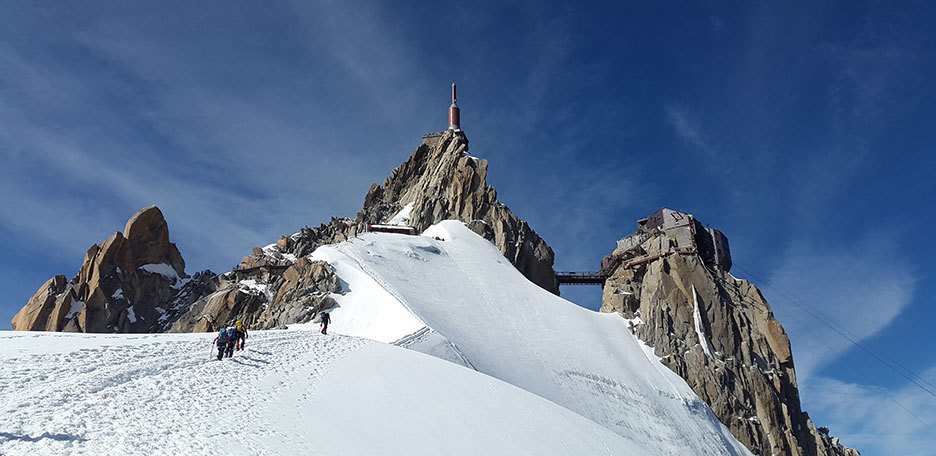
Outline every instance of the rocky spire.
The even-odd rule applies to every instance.
[[[823,428],[818,429],[801,408],[790,342],[783,328],[774,316],[770,306],[755,286],[730,274],[731,260],[727,253],[727,238],[716,230],[705,228],[690,215],[664,209],[653,215],[672,212],[686,216],[676,223],[648,223],[648,219],[639,221],[638,232],[619,241],[617,249],[602,261],[602,273],[608,276],[603,289],[602,312],[617,312],[632,322],[631,329],[637,337],[652,347],[663,363],[683,378],[742,443],[758,455],[819,456],[858,456],[858,452],[843,446]],[[719,255],[719,242],[725,254]]]
[[[327,295],[342,290],[329,264],[309,261],[305,258],[319,246],[343,241],[368,229],[368,225],[393,223],[411,226],[419,232],[442,220],[455,219],[465,222],[469,228],[490,240],[531,281],[554,293],[559,289],[552,267],[553,253],[550,247],[523,221],[497,200],[496,191],[485,184],[488,161],[467,155],[468,141],[462,132],[449,130],[443,133],[426,135],[421,146],[381,184],[373,184],[365,197],[363,209],[353,218],[335,218],[316,228],[305,228],[264,248],[257,248],[232,271],[215,278],[216,291],[195,302],[173,325],[172,331],[206,331],[239,319],[255,328],[269,328],[310,320],[334,303]]]
[[[427,136],[421,146],[380,185],[374,184],[365,197],[364,208],[357,216],[357,223],[387,223],[407,207],[406,223],[421,231],[442,220],[455,219],[463,221],[474,231],[493,242],[502,253],[530,280],[553,293],[558,293],[558,285],[553,269],[554,253],[542,238],[506,206],[498,201],[496,190],[486,184],[488,161],[468,154],[468,140],[463,133],[449,130],[437,136]]]
[[[496,191],[486,184],[487,160],[469,156],[467,138],[462,131],[449,130],[425,136],[417,150],[380,185],[374,183],[365,197],[364,206],[354,219],[337,217],[314,229],[307,227],[264,248],[257,248],[229,273],[215,276],[208,271],[190,278],[184,272],[185,263],[169,237],[168,226],[157,207],[144,208],[129,220],[123,233],[117,231],[105,241],[90,248],[77,276],[67,283],[61,275],[47,281],[13,320],[14,329],[106,332],[209,331],[239,319],[255,328],[270,328],[309,320],[333,303],[327,294],[342,291],[330,265],[305,258],[318,246],[339,242],[366,230],[369,224],[394,223],[411,225],[419,232],[438,222],[449,219],[461,220],[477,233],[490,240],[529,280],[556,294],[559,289],[553,269],[553,251],[524,221],[497,200]]]
[[[168,226],[160,210],[155,205],[140,210],[129,219],[123,232],[115,232],[104,241],[89,248],[78,273],[71,281],[65,282],[65,275],[58,275],[47,281],[13,318],[12,325],[15,330],[75,331],[85,332],[151,332],[161,330],[160,322],[171,310],[170,305],[184,288],[189,294],[197,281],[185,288],[192,281],[185,273],[185,263],[175,244],[170,242]]]

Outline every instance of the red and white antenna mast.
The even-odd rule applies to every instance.
[[[460,111],[456,103],[456,86],[453,82],[452,87],[452,103],[449,109],[449,125],[448,130],[452,130],[457,132],[461,131],[460,126]]]

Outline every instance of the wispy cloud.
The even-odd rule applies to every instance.
[[[823,320],[842,327],[860,340],[866,339],[882,331],[912,302],[917,279],[912,268],[898,253],[900,249],[893,235],[877,232],[868,235],[855,244],[834,247],[822,243],[795,241],[788,249],[781,264],[771,275],[764,291],[777,316],[791,336],[798,379],[802,385],[811,384],[812,377],[821,375],[824,367],[853,348],[852,343],[835,333]]]
[[[919,37],[911,36],[909,30],[902,27],[904,19],[882,18],[866,21],[866,28],[851,41],[843,43],[827,43],[820,45],[819,51],[835,71],[828,88],[828,108],[831,115],[833,134],[841,141],[862,153],[866,153],[867,140],[887,125],[887,117],[896,109],[900,109],[903,99],[911,95],[901,87],[915,77],[913,69],[920,63]]]
[[[686,106],[675,104],[669,104],[665,106],[665,114],[667,122],[671,125],[678,137],[690,145],[695,147],[709,155],[714,155],[714,152],[705,137],[702,130],[702,124],[690,109]]]
[[[408,133],[396,128],[394,135],[357,135],[358,130],[369,128],[383,119],[406,124],[410,111],[390,109],[392,100],[374,117],[362,118],[359,125],[334,118],[344,110],[363,108],[376,86],[350,96],[325,93],[318,87],[310,88],[302,60],[311,66],[320,58],[316,50],[298,44],[291,49],[295,56],[269,55],[261,41],[269,36],[256,32],[244,43],[237,12],[219,11],[214,20],[231,20],[210,38],[243,45],[215,47],[195,37],[202,29],[185,25],[186,15],[163,20],[142,20],[157,11],[140,11],[140,20],[127,21],[121,9],[101,11],[79,27],[64,19],[47,39],[21,47],[0,46],[0,106],[1,202],[0,224],[58,257],[76,255],[121,227],[134,209],[156,203],[166,212],[171,229],[191,267],[228,268],[253,245],[264,244],[305,224],[317,224],[332,215],[354,215],[369,184],[378,180],[418,142],[409,134],[410,142],[387,140]],[[363,66],[348,62],[340,67],[321,65],[319,78],[360,79]],[[378,51],[388,59],[406,61],[396,42],[375,35],[368,43],[382,43]],[[345,15],[331,27],[370,31],[359,16]],[[341,52],[359,56],[367,41],[363,37]],[[277,86],[256,86],[266,73],[275,73]],[[393,155],[372,153],[389,142],[400,151]],[[62,51],[48,42],[66,42],[70,48]],[[305,25],[292,22],[288,25],[302,31]],[[336,16],[319,7],[325,17]],[[365,17],[376,24],[379,17]]]
[[[804,392],[808,398],[813,415],[821,413],[824,419],[823,425],[829,427],[834,435],[839,437],[844,444],[859,449],[864,454],[919,456],[931,455],[936,437],[936,399],[910,383],[896,388],[884,388],[844,382],[826,377],[818,377],[812,383],[810,389]],[[936,383],[936,365],[921,376],[931,383]]]

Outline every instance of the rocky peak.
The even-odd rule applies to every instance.
[[[463,221],[474,231],[492,241],[503,254],[530,280],[551,292],[558,293],[558,284],[552,268],[554,257],[552,249],[523,221],[498,200],[496,190],[485,183],[489,161],[468,155],[468,141],[464,133],[449,130],[439,135],[427,135],[422,145],[380,185],[374,184],[366,196],[363,210],[358,214],[356,221],[360,224],[407,224],[421,231],[442,220],[455,219]]]
[[[343,241],[377,224],[407,225],[419,232],[442,220],[457,219],[489,240],[530,280],[551,292],[558,293],[552,250],[527,224],[497,200],[497,192],[486,184],[488,161],[468,155],[468,140],[462,131],[426,135],[418,149],[381,184],[374,184],[365,196],[364,207],[354,218],[334,218],[316,228],[306,227],[263,248],[257,248],[229,273],[218,276],[206,272],[189,279],[184,272],[185,264],[175,245],[170,242],[168,227],[158,207],[143,208],[128,221],[123,233],[116,232],[103,242],[90,247],[78,275],[62,289],[59,279],[46,283],[14,320],[14,328],[86,331],[189,331],[213,329],[239,319],[259,329],[306,321],[332,304],[327,294],[342,291],[328,264],[307,261],[307,256],[319,246]],[[60,307],[69,307],[67,312],[51,312]]]
[[[487,161],[468,155],[468,140],[462,131],[425,135],[422,143],[406,162],[397,167],[383,183],[372,185],[365,198],[363,208],[354,218],[335,218],[315,228],[304,227],[297,233],[281,237],[277,242],[261,248],[257,247],[233,270],[214,279],[214,292],[199,299],[172,326],[172,331],[207,331],[239,319],[255,328],[272,328],[310,320],[335,303],[328,294],[342,292],[340,284],[328,263],[308,261],[307,256],[320,246],[344,241],[376,224],[406,225],[421,231],[442,220],[458,219],[491,241],[532,281],[553,292],[559,291],[552,267],[553,253],[550,247],[523,221],[497,200],[496,191],[486,185]]]
[[[154,264],[163,263],[168,265],[180,276],[184,276],[185,263],[175,244],[170,242],[168,225],[161,211],[154,205],[139,211],[128,220],[124,230],[124,234],[127,244],[122,251],[124,265],[129,269],[147,264]]]
[[[308,255],[318,246],[343,241],[368,229],[368,225],[383,224],[412,226],[418,232],[438,222],[449,219],[461,220],[471,229],[494,243],[501,252],[530,280],[553,293],[558,293],[558,283],[553,269],[554,253],[542,238],[506,206],[498,201],[496,190],[486,184],[488,161],[468,154],[468,140],[462,131],[449,131],[424,136],[423,142],[405,162],[393,170],[382,184],[373,184],[365,196],[363,208],[354,218],[332,218],[329,223],[313,228],[306,227],[291,236],[284,236],[275,244],[256,251],[242,261],[240,269],[264,266],[287,265],[290,261],[283,258],[296,258]]]
[[[602,312],[615,312],[630,320],[633,333],[653,348],[663,363],[683,378],[742,443],[755,454],[766,455],[780,454],[794,456],[857,456],[859,452],[841,445],[826,432],[820,432],[801,408],[789,338],[761,293],[755,286],[730,274],[731,260],[726,237],[716,230],[706,229],[689,214],[662,208],[656,215],[639,221],[637,233],[619,240],[616,250],[602,260],[602,274],[608,276],[603,289]]]
[[[66,284],[62,275],[56,276],[45,283],[12,320],[13,329],[20,330],[76,331],[83,332],[151,332],[165,329],[162,325],[174,299],[190,281],[184,270],[185,263],[175,244],[170,242],[168,227],[161,211],[155,205],[140,210],[129,219],[123,233],[115,232],[104,241],[89,248],[77,275]]]

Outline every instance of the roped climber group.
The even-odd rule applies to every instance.
[[[218,335],[213,341],[217,346],[218,349],[217,360],[221,360],[225,357],[232,357],[234,350],[243,350],[249,333],[239,319],[234,326],[220,329]]]

